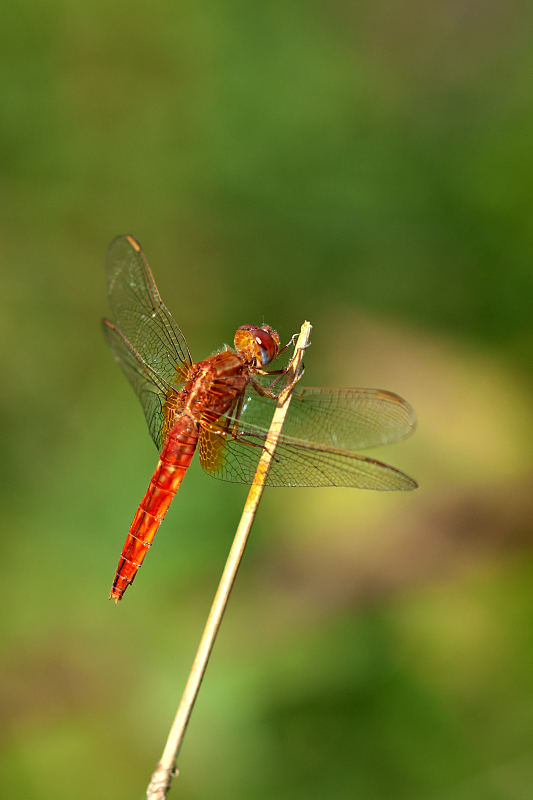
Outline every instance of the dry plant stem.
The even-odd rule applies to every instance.
[[[147,789],[147,800],[165,800],[173,777],[176,773],[176,760],[216,636],[245,547],[254,517],[259,503],[275,449],[290,402],[291,388],[281,393],[257,469],[230,552],[179,707],[161,759]],[[309,340],[311,326],[309,322],[304,322],[296,345],[294,358],[289,371],[286,376],[284,386],[289,388],[300,369],[304,353]]]

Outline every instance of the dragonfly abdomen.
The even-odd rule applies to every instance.
[[[163,448],[160,459],[147,491],[135,515],[123,549],[109,598],[118,602],[128,586],[132,583],[174,496],[190,464],[198,442],[198,425],[187,415],[183,415],[178,420],[171,431]]]

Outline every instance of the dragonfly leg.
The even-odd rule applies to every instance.
[[[284,352],[291,346],[294,345],[294,344],[297,339],[299,334],[298,335],[297,333],[292,336],[290,340],[284,347],[279,350],[276,356],[276,358]]]
[[[259,395],[268,397],[273,400],[278,400],[281,392],[272,391],[272,389],[277,383],[290,369],[292,363],[292,359],[287,367],[280,371],[270,372],[257,371],[258,374],[269,375],[278,375],[271,383],[268,388],[261,384],[250,375],[250,382]],[[283,391],[289,391],[298,382],[304,373],[305,369],[303,363],[298,373],[292,380],[288,386],[284,387]]]
[[[264,386],[252,377],[251,376],[250,382],[256,392],[261,396],[267,397],[274,401],[278,400],[279,395]],[[280,375],[271,385],[272,385],[279,379]]]
[[[241,394],[236,400],[228,416],[223,421],[223,425],[219,425],[203,420],[199,421],[202,427],[217,435],[228,436],[229,434],[232,438],[236,438],[238,434],[238,428],[240,416],[244,402],[244,394]]]
[[[244,401],[244,394],[241,394],[237,401],[235,407],[233,424],[230,430],[227,431],[235,441],[238,441],[254,447],[259,447],[264,450],[265,448],[264,444],[248,441],[244,436],[255,436],[259,438],[265,439],[264,434],[257,434],[247,433],[243,431],[239,431],[239,423]]]
[[[291,346],[293,346],[295,342],[299,337],[299,333],[295,333],[291,338],[289,342],[282,348],[277,352],[276,359],[280,355]],[[306,344],[298,350],[304,350],[308,348],[311,344],[311,341]],[[293,355],[292,361],[296,356],[298,351]]]
[[[233,438],[237,438],[236,437],[238,433],[238,429],[239,421],[243,406],[244,400],[244,394],[241,394],[238,399],[235,408],[235,418],[233,424],[231,433]]]
[[[271,386],[275,385],[279,379],[289,371],[301,351],[307,349],[310,343],[296,350],[286,367],[275,370],[267,370],[255,369],[254,372],[261,375],[272,375],[279,376],[272,382]],[[290,388],[303,376],[305,369],[303,363],[297,376],[288,388]],[[278,356],[292,343],[290,341],[289,344],[281,350]]]
[[[270,389],[277,384],[277,383],[289,370],[292,363],[292,359],[286,369],[282,370],[278,376],[273,380],[269,386]],[[286,389],[291,389],[295,384],[303,375],[305,371],[305,365],[302,363],[298,374]]]

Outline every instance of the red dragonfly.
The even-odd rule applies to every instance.
[[[141,246],[133,236],[123,235],[115,238],[108,249],[106,266],[109,298],[116,323],[103,319],[104,332],[113,354],[141,401],[152,438],[161,455],[147,491],[135,515],[120,558],[110,596],[118,602],[135,576],[198,447],[201,465],[210,475],[228,481],[251,485],[276,405],[276,381],[289,369],[265,370],[290,344],[280,349],[279,335],[269,326],[242,325],[235,334],[234,349],[227,347],[205,360],[193,364],[185,338],[161,299]],[[398,395],[383,390],[350,388],[295,388],[288,414],[265,485],[275,486],[347,486],[379,490],[413,490],[418,484],[402,471],[353,451],[399,441],[413,432],[417,419],[410,405]]]

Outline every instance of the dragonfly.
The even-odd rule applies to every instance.
[[[291,365],[277,369],[265,369],[291,345],[280,347],[280,335],[268,325],[243,325],[235,332],[234,348],[227,346],[203,361],[193,362],[184,336],[160,296],[141,245],[132,235],[118,235],[109,246],[106,261],[108,296],[115,321],[103,319],[104,334],[114,356],[140,400],[152,439],[160,454],[158,464],[127,535],[110,594],[117,604],[135,577],[197,449],[203,469],[213,477],[232,482],[252,485],[280,391],[276,387]],[[379,389],[347,388],[308,388],[295,386],[288,412],[265,483],[269,486],[345,486],[377,490],[412,490],[418,487],[413,479],[396,468],[354,451],[396,442],[413,433],[417,418],[411,406],[397,394]]]

